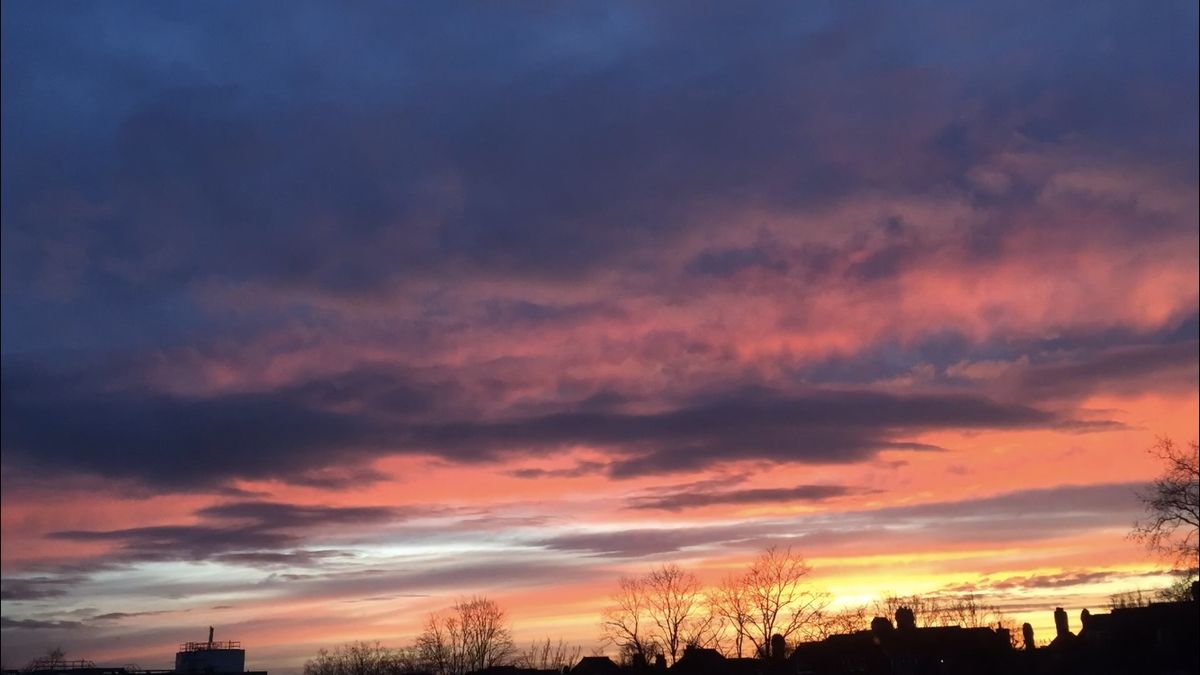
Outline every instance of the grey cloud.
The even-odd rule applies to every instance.
[[[224,552],[250,549],[281,548],[299,545],[304,541],[299,535],[250,527],[181,526],[154,526],[105,531],[62,531],[51,533],[50,538],[68,541],[97,542],[112,542],[120,547],[119,561],[205,560]]]
[[[986,498],[956,502],[942,502],[881,510],[873,513],[880,516],[909,519],[934,518],[965,520],[975,519],[1001,521],[1019,518],[1062,517],[1083,517],[1129,511],[1137,505],[1136,491],[1145,486],[1141,483],[1114,483],[1116,484],[1073,485],[1017,491]]]
[[[129,618],[133,618],[143,616],[152,616],[168,614],[171,612],[167,610],[160,610],[158,611],[124,612],[111,612],[91,617],[90,621],[118,621]]]
[[[693,547],[723,545],[748,540],[768,534],[785,531],[786,525],[777,524],[749,524],[726,526],[707,526],[684,528],[634,528],[617,531],[608,531],[566,534],[534,541],[533,544],[552,550],[584,553],[596,556],[626,558],[645,557],[676,552]]]
[[[697,547],[717,547],[760,548],[777,544],[792,545],[809,554],[831,549],[855,549],[884,543],[896,550],[906,550],[906,545],[928,546],[930,541],[960,542],[987,542],[1022,541],[1068,535],[1099,528],[1126,527],[1141,509],[1135,493],[1141,483],[1057,487],[1011,492],[985,498],[866,510],[808,514],[799,518],[755,520],[734,525],[631,529],[558,535],[533,542],[552,550],[580,552],[596,556],[623,558],[651,557]]]
[[[464,560],[458,557],[429,559],[417,564],[400,560],[381,562],[379,566],[367,569],[316,571],[294,574],[272,574],[258,584],[268,588],[286,584],[288,594],[308,598],[374,598],[384,595],[394,596],[433,595],[466,588],[491,589],[504,588],[543,587],[550,581],[579,581],[607,576],[610,572],[601,566],[580,564],[576,561],[563,561],[547,556],[544,551],[539,553],[525,552],[496,553],[485,560]]]
[[[271,529],[284,528],[376,523],[392,521],[404,514],[404,510],[388,507],[344,507],[301,505],[286,503],[255,501],[218,504],[200,509],[197,514],[207,518],[250,521],[258,526]]]
[[[1068,586],[1094,584],[1107,581],[1115,576],[1121,576],[1117,572],[1101,570],[1084,572],[1077,571],[1051,575],[1033,575],[1025,577],[1012,577],[987,583],[988,588],[999,590],[1060,588]]]
[[[563,469],[552,469],[526,468],[518,469],[507,472],[511,476],[528,479],[547,478],[574,478],[601,473],[608,465],[602,462],[585,461],[577,463],[574,467]]]
[[[175,560],[215,560],[268,567],[291,563],[307,565],[339,555],[330,550],[309,550],[304,548],[321,529],[384,524],[403,518],[407,511],[384,507],[338,507],[302,505],[268,502],[234,502],[205,507],[195,513],[202,518],[201,524],[152,526],[102,531],[63,531],[51,533],[50,538],[72,541],[109,542],[117,547],[116,552],[94,561],[99,564]]]
[[[612,465],[611,475],[618,476],[692,469],[729,459],[765,459],[774,461],[855,462],[869,458],[881,448],[921,449],[918,445],[896,436],[936,428],[1074,428],[1077,423],[1027,406],[1002,404],[977,396],[924,395],[903,396],[865,391],[818,391],[794,396],[767,389],[747,389],[696,402],[658,414],[566,413],[508,421],[473,423],[454,423],[413,428],[410,445],[467,457],[486,458],[499,451],[550,449],[573,443],[607,447],[626,456]]]
[[[369,420],[314,408],[294,393],[239,394],[207,398],[188,398],[141,391],[72,390],[67,384],[41,373],[19,373],[7,363],[3,375],[3,445],[7,465],[47,462],[65,468],[117,478],[139,475],[163,486],[178,487],[218,485],[234,477],[279,477],[298,474],[330,464],[325,453],[332,447],[352,458],[356,448],[371,442],[379,428]]]
[[[492,299],[484,303],[484,311],[483,322],[488,325],[535,327],[541,325],[560,325],[592,319],[606,319],[623,318],[628,315],[616,306],[599,302],[553,305],[520,300],[504,299]]]
[[[749,247],[704,250],[695,256],[687,265],[687,271],[694,274],[709,275],[717,277],[727,277],[748,269],[760,269],[779,274],[787,274],[790,264],[777,253],[776,247],[763,244]]]
[[[32,348],[49,337],[66,344],[89,327],[89,340],[126,344],[179,333],[179,315],[197,310],[186,289],[207,280],[376,298],[404,281],[436,274],[576,278],[638,259],[633,253],[673,243],[696,226],[696,211],[754,206],[794,215],[858,193],[967,192],[966,169],[1010,151],[1014,136],[1038,147],[1071,138],[1110,156],[1121,150],[1194,179],[1195,62],[1192,58],[1194,8],[1171,4],[1150,12],[1117,6],[1082,17],[1072,5],[1037,6],[1037,30],[1029,31],[1030,5],[988,12],[989,40],[966,39],[979,11],[971,3],[937,15],[840,5],[816,12],[789,5],[708,7],[702,12],[636,5],[512,12],[476,7],[311,6],[288,12],[237,3],[186,7],[5,7],[6,24],[24,28],[7,36],[4,138],[5,184],[5,319],[5,343]],[[751,265],[782,271],[780,261],[737,248],[699,255],[697,269],[720,275]],[[885,251],[859,269],[867,278],[890,273],[904,254]],[[45,279],[74,279],[75,298],[45,304]],[[55,242],[74,242],[80,255],[55,257]],[[251,29],[270,17],[279,42]],[[1019,63],[994,57],[1016,48],[1029,57]],[[118,50],[99,35],[132,35]]]
[[[164,489],[216,488],[235,478],[277,478],[326,487],[345,487],[375,481],[379,475],[365,466],[372,459],[391,453],[431,453],[454,461],[492,461],[507,453],[550,453],[570,445],[590,445],[612,453],[609,474],[616,477],[694,469],[730,460],[745,460],[852,463],[868,459],[881,449],[937,450],[905,437],[930,430],[1050,428],[1077,432],[1113,428],[1113,422],[1082,422],[1024,405],[1000,403],[978,395],[917,394],[904,395],[867,391],[811,390],[793,393],[753,386],[685,400],[662,412],[641,414],[596,406],[584,401],[579,410],[494,419],[455,419],[459,413],[436,397],[417,415],[412,415],[407,393],[399,406],[377,392],[412,387],[403,377],[394,387],[385,375],[347,375],[290,385],[274,391],[188,398],[135,389],[105,390],[106,380],[48,375],[32,368],[6,366],[3,377],[3,443],[7,465],[15,468],[50,463],[63,470],[142,480]],[[336,403],[362,395],[353,409]]]
[[[35,630],[43,629],[58,630],[77,630],[84,627],[84,623],[78,621],[56,620],[16,619],[6,616],[0,617],[0,628],[7,630],[12,629]]]
[[[1061,362],[1038,365],[1019,375],[1018,386],[1022,391],[1039,398],[1056,398],[1072,396],[1084,396],[1099,392],[1114,394],[1134,393],[1171,387],[1181,391],[1195,391],[1200,381],[1200,342],[1188,341],[1161,345],[1140,345],[1107,349],[1075,359],[1065,359]]]
[[[803,502],[821,502],[832,498],[863,493],[862,489],[841,485],[800,485],[787,488],[769,488],[726,491],[715,491],[675,492],[661,495],[638,497],[631,500],[631,508],[637,509],[677,511],[714,505]]]
[[[235,565],[242,565],[261,569],[265,568],[282,567],[294,568],[315,566],[325,562],[341,559],[352,559],[356,555],[351,551],[330,550],[318,550],[272,551],[242,551],[213,555],[211,559],[218,562]]]
[[[0,582],[0,599],[13,601],[34,600],[57,597],[66,595],[70,587],[82,581],[83,577],[71,575],[62,576],[12,577],[4,577]]]

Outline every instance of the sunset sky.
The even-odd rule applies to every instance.
[[[18,667],[57,644],[72,658],[167,668],[181,640],[241,639],[251,668],[291,673],[318,649],[361,638],[405,645],[429,613],[483,593],[507,608],[518,642],[547,636],[596,647],[601,611],[619,576],[673,560],[713,583],[773,543],[802,552],[837,606],[862,605],[881,595],[974,588],[1049,638],[1053,607],[1102,609],[1111,592],[1163,586],[1167,567],[1126,537],[1140,510],[1136,494],[1161,468],[1147,451],[1159,436],[1196,440],[1199,371],[1197,2],[569,3],[3,2],[3,6],[2,637],[4,667]]]

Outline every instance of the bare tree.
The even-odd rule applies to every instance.
[[[869,628],[870,620],[867,606],[853,606],[834,611],[823,611],[812,619],[801,631],[799,636],[802,641],[819,641],[831,636],[851,633]]]
[[[612,604],[604,610],[602,618],[603,639],[605,643],[614,646],[623,654],[635,655],[647,660],[656,652],[656,645],[652,633],[652,622],[648,617],[650,608],[645,581],[640,578],[624,576],[618,580],[618,588],[611,597]]]
[[[450,615],[429,615],[423,632],[417,637],[415,646],[421,661],[436,675],[454,675],[465,672],[465,664],[462,659],[463,655],[460,645],[461,641],[461,628],[457,617]]]
[[[1136,523],[1131,535],[1152,551],[1187,571],[1195,570],[1200,549],[1200,446],[1193,440],[1186,449],[1179,447],[1169,438],[1160,437],[1150,452],[1166,464],[1164,473],[1155,480],[1150,491],[1138,495],[1147,512],[1145,517]]]
[[[1015,623],[997,606],[988,602],[985,598],[975,593],[944,593],[906,596],[887,595],[877,601],[874,606],[877,613],[893,618],[899,608],[906,607],[912,611],[915,622],[922,627],[949,626],[959,626],[969,628],[982,628],[1005,629],[1009,631],[1010,642],[1015,646],[1019,636]]]
[[[548,636],[542,641],[533,641],[529,648],[518,655],[515,660],[516,665],[525,668],[541,670],[560,670],[573,666],[579,661],[582,654],[582,648],[578,645],[567,645],[560,637],[557,642],[553,642]]]
[[[514,658],[515,648],[503,611],[495,601],[480,597],[459,600],[447,615],[431,615],[422,634],[417,638],[416,649],[421,661],[437,675],[457,675],[507,663]]]
[[[904,607],[911,610],[918,625],[924,627],[938,626],[942,625],[943,608],[940,598],[936,596],[924,596],[920,595],[900,596],[890,593],[874,602],[875,613],[890,619],[894,618],[898,609]]]
[[[674,664],[687,644],[701,644],[710,641],[713,618],[705,606],[700,579],[695,574],[685,571],[673,562],[654,569],[642,578],[640,585],[643,592],[648,616],[652,625],[651,635],[654,642],[660,646],[669,663]]]
[[[515,649],[510,630],[507,626],[505,612],[493,601],[483,598],[477,597],[467,601],[460,601],[454,608],[458,614],[463,630],[464,644],[468,668],[477,670],[504,663],[512,657]]]
[[[741,576],[729,575],[709,595],[710,611],[722,621],[716,632],[732,634],[732,653],[739,658],[744,656],[750,617],[749,594]]]
[[[412,650],[396,650],[383,647],[379,642],[371,643],[360,641],[339,646],[332,651],[321,649],[315,658],[308,660],[304,665],[304,675],[400,675],[419,672],[424,670]]]
[[[970,628],[993,627],[1001,627],[1008,621],[998,607],[985,601],[982,597],[974,593],[961,594],[943,597],[939,603],[941,608],[940,616],[941,624],[949,626],[954,625]]]
[[[771,547],[762,552],[753,563],[742,579],[748,616],[745,626],[745,637],[759,656],[768,656],[772,636],[778,634],[786,640],[794,639],[804,627],[818,618],[829,602],[828,594],[810,589],[804,583],[811,570],[802,557],[794,553],[791,548]]]
[[[1135,589],[1109,595],[1109,609],[1118,609],[1149,606],[1151,599],[1140,589]]]

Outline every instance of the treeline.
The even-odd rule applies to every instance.
[[[547,638],[537,641],[522,649],[515,643],[503,609],[494,601],[480,596],[461,600],[445,613],[432,615],[427,620],[425,626],[412,645],[400,648],[388,648],[379,643],[357,642],[341,646],[331,651],[323,649],[303,666],[305,675],[402,675],[412,673],[431,673],[435,675],[461,675],[494,666],[507,665],[546,670],[560,670],[575,664],[581,656],[581,648]]]
[[[761,552],[742,572],[729,575],[714,586],[705,586],[696,574],[673,563],[658,566],[641,575],[620,577],[601,618],[601,643],[615,650],[620,663],[649,663],[660,658],[673,665],[688,646],[713,648],[730,657],[768,656],[773,644],[781,638],[785,646],[867,629],[873,616],[893,617],[901,606],[910,608],[921,626],[1009,627],[1001,612],[972,593],[951,593],[926,596],[884,596],[870,605],[831,609],[832,595],[810,584],[811,567],[790,548],[771,547]],[[445,613],[431,615],[412,645],[392,650],[377,643],[354,643],[329,651],[323,650],[305,665],[305,675],[402,675],[408,673],[431,673],[435,675],[463,675],[493,666],[508,665],[556,671],[577,663],[583,649],[547,638],[521,649],[515,643],[503,609],[491,599],[475,597],[461,600]]]

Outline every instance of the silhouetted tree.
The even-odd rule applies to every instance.
[[[867,606],[853,606],[834,611],[825,610],[816,615],[802,630],[799,636],[800,641],[818,641],[834,635],[846,634],[868,629],[870,625],[870,619]]]
[[[415,653],[411,650],[397,650],[386,648],[377,642],[371,643],[359,641],[339,646],[332,651],[321,649],[315,658],[307,661],[304,665],[304,675],[400,675],[419,672],[423,670]]]
[[[542,641],[533,641],[528,649],[518,654],[514,660],[515,664],[524,668],[543,670],[560,670],[572,666],[578,662],[582,654],[582,648],[578,645],[567,645],[560,637],[557,642],[553,642],[547,637]]]
[[[890,620],[894,618],[898,609],[906,607],[912,610],[917,624],[922,627],[929,627],[942,625],[942,608],[940,600],[937,596],[926,596],[920,595],[900,596],[890,593],[880,598],[874,603],[875,613]]]
[[[618,589],[611,595],[612,604],[604,610],[602,617],[603,642],[616,647],[621,653],[640,657],[648,661],[657,651],[652,631],[652,623],[648,618],[650,608],[645,581],[641,578],[626,576],[622,576],[618,581]]]
[[[429,616],[424,631],[417,637],[416,650],[421,663],[438,675],[457,675],[497,665],[505,665],[515,657],[515,647],[503,611],[494,601],[481,597],[460,600],[447,614]]]
[[[772,636],[777,634],[790,641],[806,626],[818,618],[829,602],[828,594],[808,588],[804,583],[811,569],[800,556],[788,548],[771,547],[762,552],[753,562],[741,580],[744,607],[747,611],[743,634],[758,656],[768,656]]]
[[[1145,517],[1136,523],[1131,535],[1152,551],[1186,570],[1194,572],[1200,552],[1200,446],[1193,440],[1186,449],[1178,447],[1170,438],[1160,438],[1150,452],[1166,464],[1164,473],[1155,480],[1151,489],[1139,495],[1147,512]]]
[[[1119,609],[1135,607],[1144,607],[1149,605],[1150,600],[1141,589],[1136,589],[1132,590],[1116,593],[1109,596],[1109,609]]]
[[[968,628],[1008,628],[1012,637],[1018,633],[1014,623],[995,605],[988,602],[981,596],[975,593],[944,593],[904,596],[888,595],[875,602],[875,612],[891,619],[900,607],[906,607],[913,611],[917,624],[922,627],[957,626]]]
[[[716,587],[710,591],[709,599],[710,611],[720,619],[722,625],[718,629],[718,633],[730,633],[732,637],[732,652],[736,657],[743,658],[750,615],[749,594],[741,576],[732,575],[727,577]]]
[[[672,562],[655,569],[641,579],[640,587],[643,593],[648,617],[652,625],[651,636],[655,643],[660,646],[670,664],[674,664],[687,644],[702,645],[711,641],[713,618],[705,606],[700,579],[695,574],[685,571]]]
[[[1002,625],[1006,619],[998,607],[985,601],[982,597],[974,593],[967,593],[943,597],[940,602],[941,625],[955,625],[967,628],[996,627]]]

